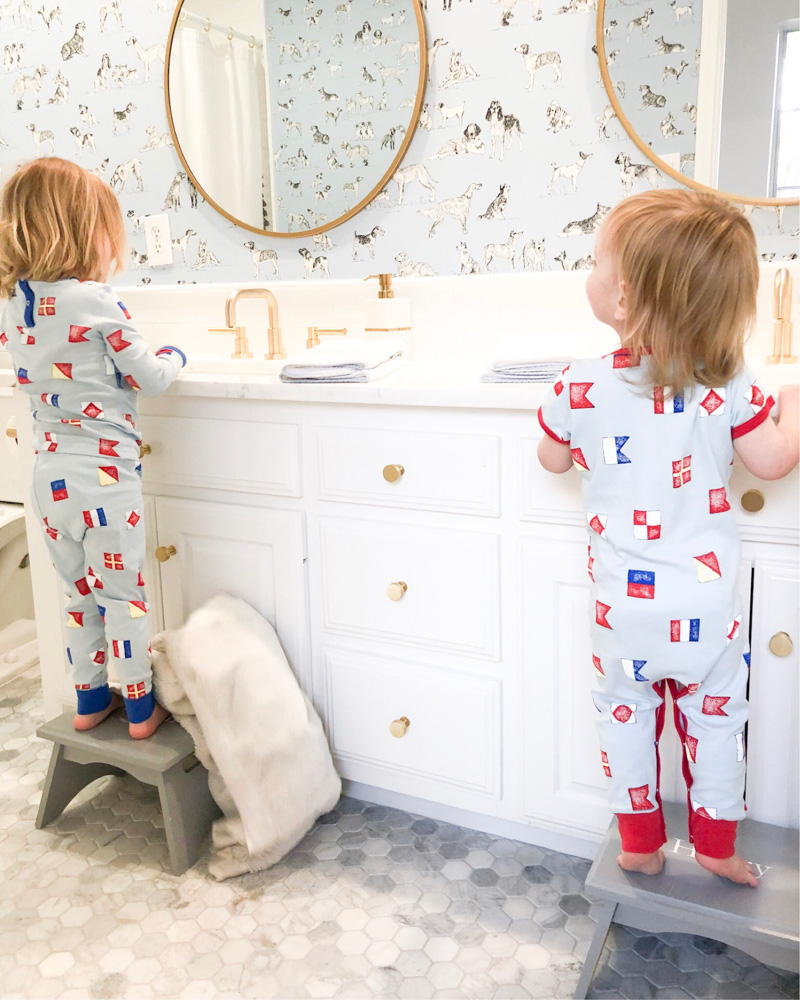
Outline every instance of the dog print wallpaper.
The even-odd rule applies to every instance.
[[[416,18],[411,0],[396,0],[390,5],[375,5],[373,0],[349,0],[333,7],[313,4],[307,13],[300,3],[269,10],[267,24],[271,35],[266,45],[269,87],[272,96],[271,125],[274,189],[276,197],[274,230],[293,232],[318,227],[343,215],[363,199],[387,171],[409,127],[415,103],[419,76],[420,44]]]
[[[355,278],[380,271],[423,276],[590,268],[595,232],[612,205],[631,192],[674,183],[656,171],[634,169],[644,160],[610,111],[594,52],[596,0],[427,0],[423,4],[426,24],[428,85],[418,128],[401,167],[372,202],[346,224],[315,237],[268,238],[235,226],[203,202],[174,151],[166,119],[163,78],[166,40],[174,5],[170,0],[44,0],[0,0],[0,36],[5,84],[0,96],[0,181],[22,160],[52,154],[72,158],[103,176],[119,196],[129,231],[130,269],[118,278],[121,283],[236,282],[249,280]],[[765,260],[795,257],[798,208],[749,210]],[[142,217],[168,212],[175,253],[172,266],[148,266]],[[608,0],[620,34],[610,48],[623,46],[628,23],[667,0]],[[300,19],[321,10],[316,28],[328,31],[338,5],[305,0],[283,0],[282,9],[295,8]],[[361,25],[340,18],[344,58],[363,64],[353,40]],[[347,123],[352,143],[379,146],[383,136],[359,137],[356,125],[365,118],[355,115]],[[294,175],[310,193],[318,170],[298,162]],[[400,7],[392,0],[373,0],[378,22]],[[328,166],[323,182],[333,184]]]
[[[660,156],[671,154],[677,158],[676,168],[687,177],[694,177],[695,147],[701,38],[702,0],[681,3],[677,0],[660,0],[637,15],[622,6],[609,11],[605,19],[604,40],[609,73],[624,113],[640,137]],[[657,181],[656,172],[647,177],[632,162],[636,158],[622,150],[618,156],[621,176],[628,172],[627,189],[632,190],[637,180]],[[649,160],[643,171],[658,170]]]

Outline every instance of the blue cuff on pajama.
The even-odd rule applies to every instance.
[[[155,706],[155,700],[152,690],[145,695],[138,698],[124,698],[125,709],[129,723],[138,723],[146,721],[153,713]]]
[[[77,713],[80,715],[87,715],[102,711],[107,708],[111,701],[111,694],[108,683],[98,687],[89,689],[84,689],[76,688],[77,702]]]

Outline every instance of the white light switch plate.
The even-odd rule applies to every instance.
[[[167,214],[145,216],[144,225],[148,262],[150,266],[173,265],[173,257],[169,221]]]

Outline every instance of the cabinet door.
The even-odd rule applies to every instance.
[[[800,581],[795,550],[791,550],[794,557],[791,561],[757,560],[754,574],[752,631],[751,638],[750,711],[747,740],[747,793],[748,816],[760,821],[794,829],[798,826],[800,775],[798,760],[800,729],[798,725],[798,643],[800,639],[800,610],[798,606],[798,585]],[[776,652],[769,649],[771,639]],[[786,633],[788,640],[779,634]]]
[[[606,780],[601,767],[591,692],[594,679],[589,631],[589,583],[587,575],[587,545],[585,529],[553,528],[557,536],[546,541],[530,537],[520,540],[519,556],[521,644],[520,655],[523,677],[524,747],[523,772],[523,809],[526,819],[555,823],[598,834],[605,832],[612,817],[607,805]]]
[[[158,546],[175,546],[176,552],[160,568],[165,629],[179,628],[194,610],[218,593],[225,592],[246,601],[275,627],[287,657],[302,685],[306,687],[308,673],[303,514],[296,512],[262,509],[218,503],[156,498]]]

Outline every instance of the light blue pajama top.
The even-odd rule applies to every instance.
[[[766,419],[775,401],[761,390],[751,372],[744,370],[725,386],[709,389],[698,385],[671,399],[662,387],[648,387],[646,355],[635,368],[626,349],[601,358],[577,361],[566,368],[538,413],[541,426],[548,435],[571,449],[574,465],[581,477],[589,543],[588,571],[592,582],[592,639],[597,668],[602,671],[605,658],[639,674],[634,680],[673,678],[687,685],[703,681],[739,632],[743,612],[737,590],[740,556],[739,536],[727,491],[733,456],[733,439],[754,429]]]
[[[139,448],[137,392],[152,396],[162,392],[169,386],[186,360],[177,348],[163,348],[154,355],[133,325],[117,293],[109,285],[70,278],[54,282],[20,281],[12,298],[7,302],[0,325],[0,342],[10,353],[20,388],[30,397],[34,426],[34,445],[37,451],[89,456],[109,454],[138,463]]]

